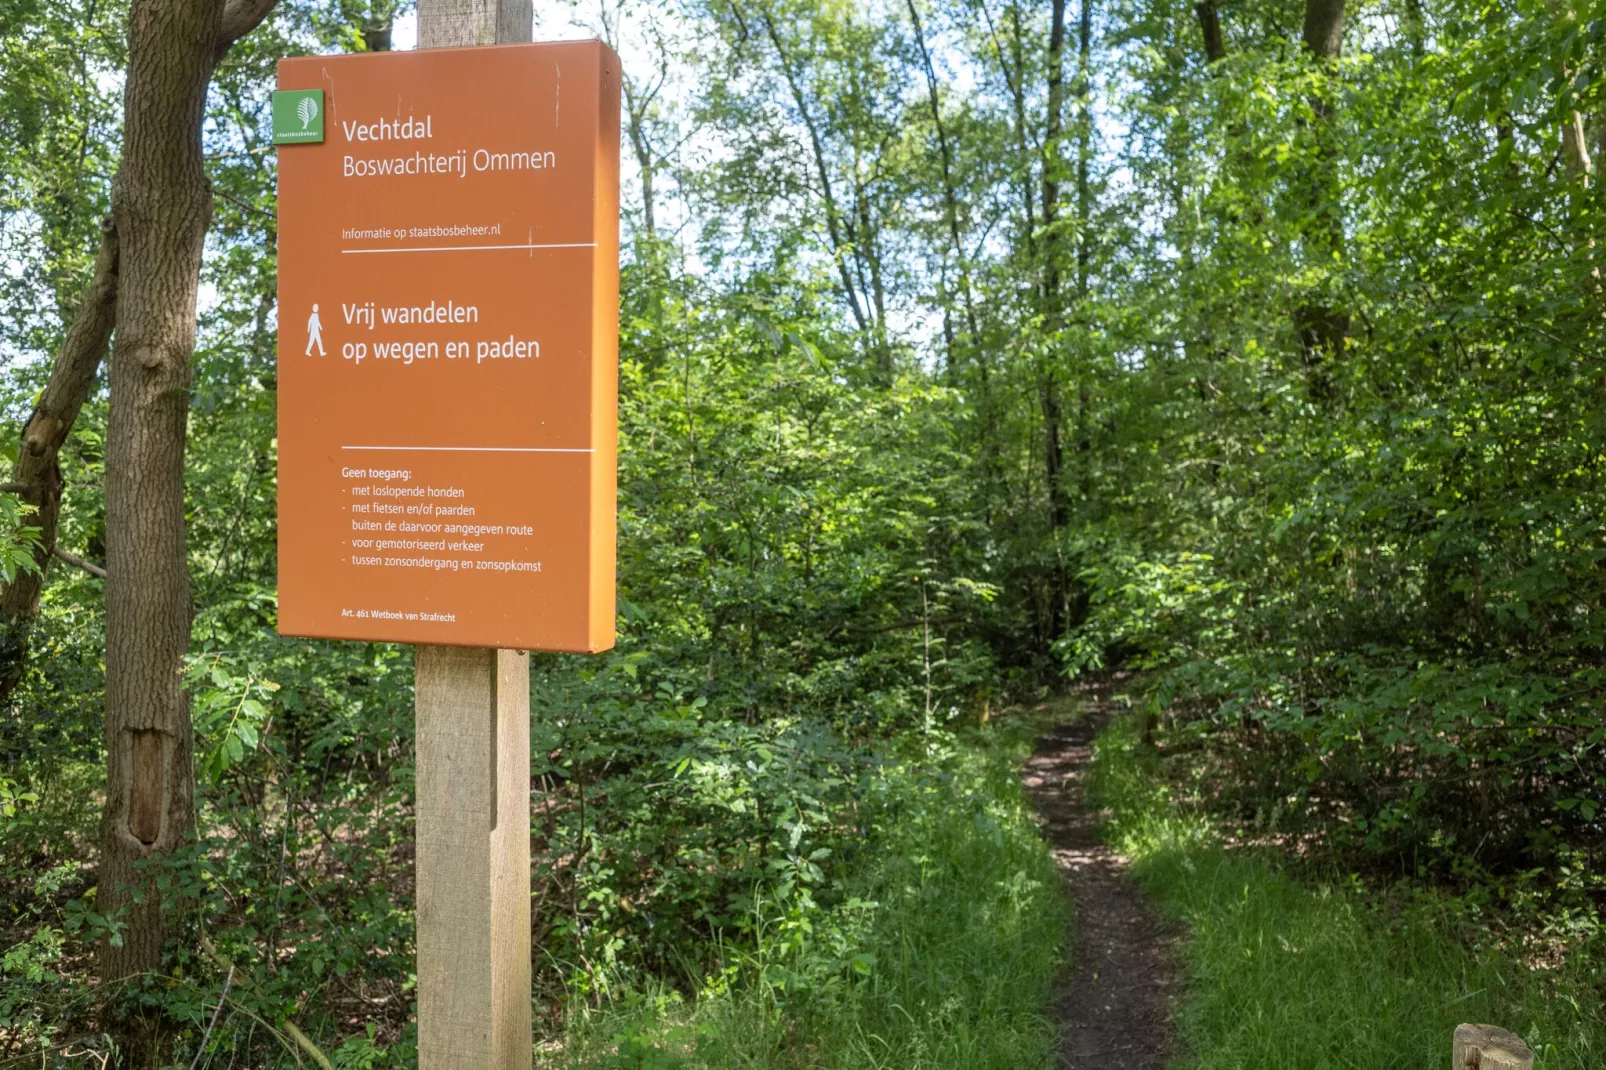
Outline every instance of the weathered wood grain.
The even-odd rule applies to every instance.
[[[1522,1039],[1509,1031],[1495,1026],[1478,1024],[1461,1024],[1454,1032],[1452,1070],[1533,1070],[1535,1054]]]
[[[514,651],[425,646],[417,648],[416,842],[419,1042],[420,1070],[527,1070],[531,1065],[529,762],[529,665],[527,657]]]

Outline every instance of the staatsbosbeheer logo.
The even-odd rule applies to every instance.
[[[324,90],[291,90],[274,92],[272,105],[273,121],[273,140],[275,144],[320,143],[324,142]]]

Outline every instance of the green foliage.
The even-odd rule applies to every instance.
[[[1180,1065],[1242,1069],[1300,1066],[1416,1067],[1441,1063],[1454,1027],[1463,1021],[1500,1022],[1524,1036],[1546,1070],[1596,1066],[1606,1051],[1606,1009],[1600,1001],[1606,966],[1598,940],[1558,929],[1525,937],[1506,928],[1475,899],[1457,900],[1402,887],[1371,892],[1355,876],[1290,876],[1274,852],[1231,844],[1201,804],[1209,772],[1184,752],[1162,763],[1140,743],[1136,719],[1126,718],[1102,733],[1096,742],[1090,787],[1099,804],[1113,812],[1106,834],[1113,847],[1133,859],[1134,874],[1168,915],[1187,926],[1182,948],[1191,993],[1179,1023],[1190,1051]]]
[[[116,0],[5,0],[0,11],[0,155],[0,309],[0,358],[11,371],[1,395],[8,400],[29,396],[43,385],[50,366],[17,358],[51,350],[59,343],[80,289],[87,280],[98,242],[98,220],[106,209],[121,120],[116,75],[122,65],[126,4]]]
[[[34,555],[41,545],[39,528],[26,523],[22,503],[13,495],[0,493],[0,582],[9,583],[21,572],[38,573],[39,567]]]
[[[263,729],[269,717],[268,706],[280,685],[262,678],[260,666],[237,667],[225,652],[217,651],[208,654],[192,656],[187,663],[186,684],[191,700],[191,714],[201,752],[200,769],[212,781],[220,780],[229,767],[243,761],[247,750],[257,750]]]
[[[1036,829],[1016,778],[1030,735],[1017,725],[918,741],[917,758],[883,765],[880,813],[865,813],[859,835],[875,844],[873,856],[843,872],[838,890],[803,909],[783,910],[781,899],[755,901],[755,940],[727,945],[727,965],[692,997],[634,994],[577,1017],[562,1053],[550,1065],[649,1070],[730,1066],[863,1068],[1046,1067],[1052,1063],[1054,1030],[1043,1014],[1063,946],[1064,909],[1058,871]]]
[[[1157,669],[1152,697],[1161,737],[1205,745],[1219,762],[1217,804],[1230,819],[1297,836],[1399,874],[1499,888],[1513,902],[1548,893],[1558,914],[1599,912],[1606,828],[1595,800],[1606,794],[1601,678],[1602,620],[1599,374],[1588,357],[1602,346],[1603,309],[1594,243],[1606,201],[1564,158],[1561,127],[1580,111],[1590,152],[1598,155],[1600,24],[1542,3],[1495,9],[1390,7],[1399,35],[1351,21],[1341,65],[1317,68],[1275,26],[1298,26],[1284,10],[1225,12],[1227,57],[1204,68],[1195,20],[1163,4],[1120,7],[1128,50],[1117,62],[1134,87],[1115,105],[1144,141],[1128,155],[1135,199],[1166,205],[1155,218],[1159,246],[1128,245],[1135,278],[1123,296],[1144,318],[1121,323],[1122,345],[1144,355],[1120,380],[1106,380],[1089,468],[1100,481],[1077,542],[1089,614],[1055,646],[1069,672],[1110,663]],[[1289,306],[1318,301],[1342,309],[1352,322],[1343,352],[1317,356],[1301,347]],[[1312,215],[1339,211],[1344,225],[1332,254],[1312,258]]]

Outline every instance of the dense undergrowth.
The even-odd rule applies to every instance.
[[[949,417],[960,399],[920,376],[906,376],[867,405],[851,366],[774,328],[809,312],[807,298],[702,295],[702,301],[633,325],[622,374],[619,640],[608,655],[532,657],[532,818],[538,1033],[563,1039],[576,1012],[667,993],[757,993],[786,1012],[833,998],[863,1003],[894,967],[936,1023],[957,992],[990,1008],[987,1025],[958,1014],[949,1043],[994,1053],[1036,1044],[1034,995],[992,1004],[956,964],[978,949],[954,946],[943,972],[924,977],[894,948],[878,963],[871,928],[920,901],[895,863],[942,883],[988,828],[1021,880],[1003,890],[971,887],[978,919],[997,914],[989,955],[1031,932],[1021,973],[1047,976],[1058,916],[1016,801],[991,799],[953,751],[951,726],[975,719],[998,694],[1032,676],[1002,666],[976,628],[1002,610]],[[199,832],[156,875],[175,924],[163,970],[113,987],[96,983],[92,948],[124,923],[97,910],[93,867],[101,771],[100,593],[90,576],[60,574],[47,590],[31,662],[0,727],[9,797],[0,827],[0,1056],[108,1055],[108,1008],[161,1034],[169,1052],[204,1065],[293,1065],[298,1031],[340,1066],[406,1066],[413,1060],[412,658],[403,646],[287,640],[274,634],[272,444],[253,436],[272,426],[272,397],[246,379],[227,403],[196,412],[194,433],[218,444],[191,454],[193,570],[199,603],[186,675],[197,734]],[[71,488],[67,540],[94,543],[100,507],[94,488]],[[943,791],[964,800],[965,829],[928,827]],[[86,413],[74,459],[93,470],[101,409]],[[928,835],[954,858],[925,853],[918,836]]]
[[[923,1070],[1048,1067],[1056,1030],[1045,1016],[1049,988],[1063,956],[1065,908],[1058,873],[1021,794],[1017,771],[1030,737],[1018,724],[1005,723],[991,729],[904,739],[909,756],[880,768],[881,810],[866,833],[867,857],[826,905],[813,897],[789,904],[789,889],[766,883],[751,901],[752,920],[741,927],[752,939],[731,946],[728,962],[716,976],[692,976],[682,989],[643,990],[599,1007],[576,1003],[567,1035],[541,1065],[643,1070],[740,1067]]]
[[[1521,1034],[1535,1049],[1542,1070],[1588,1070],[1606,1060],[1606,951],[1598,938],[1491,909],[1486,897],[1445,895],[1408,883],[1368,882],[1333,865],[1329,856],[1300,860],[1280,845],[1246,840],[1243,828],[1223,823],[1208,804],[1212,776],[1198,749],[1153,750],[1141,740],[1141,719],[1129,716],[1117,720],[1096,739],[1089,785],[1095,803],[1110,812],[1106,838],[1132,860],[1136,879],[1180,927],[1179,945],[1189,987],[1178,1018],[1184,1065],[1227,1070],[1281,1070],[1288,1067],[1415,1068],[1443,1063],[1455,1025],[1466,1021],[1498,1023]]]

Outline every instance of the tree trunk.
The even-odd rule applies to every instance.
[[[1422,0],[1405,0],[1406,13],[1405,22],[1405,30],[1413,56],[1418,60],[1422,59],[1425,53],[1426,35],[1426,20]]]
[[[1079,23],[1077,93],[1079,105],[1076,185],[1078,222],[1076,256],[1076,295],[1078,302],[1085,305],[1091,295],[1092,212],[1091,163],[1093,156],[1093,118],[1091,110],[1091,64],[1092,0],[1081,0]],[[1078,437],[1077,450],[1080,456],[1081,499],[1085,502],[1092,500],[1092,448],[1093,444],[1091,375],[1093,362],[1087,361],[1080,370],[1077,386],[1078,400]]]
[[[820,180],[828,232],[832,245],[832,257],[836,262],[845,297],[862,337],[870,341],[870,325],[847,263],[846,243],[842,235],[844,228],[852,229],[851,219],[844,222],[831,182],[825,150],[818,128],[793,68],[791,60],[767,8],[762,15],[767,34],[777,54],[785,81],[809,136],[817,173]]]
[[[653,161],[640,133],[638,121],[636,115],[631,115],[630,134],[640,170],[643,202],[643,229],[646,237],[650,243],[656,239],[656,231],[654,206]]]
[[[1345,15],[1345,0],[1307,0],[1304,19],[1303,36],[1305,46],[1312,56],[1320,60],[1337,59],[1341,54]]]
[[[1045,126],[1041,168],[1041,208],[1044,225],[1043,280],[1044,315],[1048,333],[1052,334],[1060,328],[1058,247],[1059,237],[1056,227],[1060,187],[1060,143],[1063,126],[1064,83],[1063,68],[1066,0],[1052,0],[1052,14],[1049,45]]]
[[[107,536],[106,737],[108,772],[101,836],[98,907],[123,922],[122,946],[102,945],[101,976],[107,982],[158,967],[165,933],[163,907],[153,874],[136,869],[136,862],[159,862],[187,839],[193,827],[193,732],[179,674],[189,638],[191,607],[185,543],[184,458],[199,271],[212,204],[201,139],[207,84],[230,43],[264,18],[273,0],[233,0],[229,3],[188,0],[135,0],[130,6],[123,159],[113,184],[112,211],[120,246],[119,288],[110,374],[111,401],[105,484]]]
[[[1058,215],[1060,192],[1060,143],[1063,126],[1064,81],[1063,64],[1066,0],[1053,0],[1047,74],[1047,106],[1041,168],[1041,208],[1044,225],[1042,252],[1042,318],[1051,350],[1056,344],[1064,321],[1060,290]],[[1047,478],[1051,523],[1057,531],[1069,522],[1063,484],[1063,435],[1061,406],[1052,356],[1042,371],[1041,395],[1044,424],[1045,474]]]
[[[891,347],[886,324],[885,287],[876,228],[874,224],[868,190],[864,183],[855,181],[855,199],[857,215],[856,258],[867,264],[869,271],[868,287],[864,286],[861,278],[861,288],[868,291],[874,316],[874,328],[872,341],[875,351],[875,364],[878,383],[884,387],[892,385],[894,373]]]
[[[667,59],[660,58],[663,64],[657,84],[642,96],[629,77],[621,78],[627,124],[626,128],[639,169],[643,202],[643,231],[650,245],[656,240],[654,173],[656,157],[645,126],[648,110],[667,77]],[[608,35],[610,47],[615,47],[613,40],[611,31]],[[605,29],[610,29],[605,21]]]
[[[393,19],[388,16],[382,19],[364,23],[361,28],[361,34],[365,50],[371,52],[390,52],[392,47]]]
[[[1344,245],[1332,102],[1325,90],[1310,101],[1314,117],[1311,131],[1312,159],[1298,178],[1309,221],[1302,234],[1305,256],[1329,269],[1341,255]],[[1296,307],[1292,318],[1306,368],[1307,390],[1312,400],[1325,401],[1331,397],[1333,367],[1343,356],[1350,329],[1350,316],[1323,295],[1309,295]],[[1305,49],[1325,68],[1341,56],[1346,0],[1307,0],[1303,31]]]
[[[962,299],[964,306],[970,346],[974,349],[979,343],[979,331],[974,307],[968,258],[961,239],[957,198],[952,173],[952,149],[941,111],[938,83],[915,0],[906,0],[927,83],[929,104],[939,147],[941,161],[945,215],[952,250],[959,273]],[[953,347],[951,340],[948,346],[951,364]],[[945,330],[948,315],[945,302]]]
[[[1226,57],[1225,48],[1215,0],[1204,0],[1195,6],[1195,11],[1204,39],[1205,56],[1208,64],[1213,64]]]
[[[1089,296],[1089,279],[1091,248],[1090,221],[1092,206],[1090,175],[1092,155],[1093,121],[1091,110],[1091,54],[1092,0],[1081,0],[1079,27],[1078,73],[1076,87],[1079,106],[1079,115],[1076,184],[1078,220],[1077,249],[1077,299],[1084,302]]]
[[[981,7],[1010,96],[1020,163],[1011,169],[1022,204],[1023,226],[1020,240],[1029,261],[1035,260],[1035,199],[1031,170],[1032,153],[1027,125],[1024,82],[1025,71],[1019,3],[1012,2],[1009,6],[1011,32],[1010,51],[1007,57],[985,0],[981,0]]]
[[[1569,169],[1587,185],[1594,170],[1583,120],[1581,113],[1574,111],[1568,121],[1564,123],[1562,129],[1564,153]]]
[[[109,218],[102,223],[102,238],[91,281],[80,298],[78,309],[53,364],[50,379],[24,427],[12,478],[23,501],[31,507],[23,522],[41,529],[41,545],[34,555],[38,572],[20,572],[0,593],[0,704],[7,700],[21,679],[29,648],[29,638],[56,541],[63,481],[58,463],[59,453],[82,407],[93,390],[115,318],[119,261],[117,232]]]

